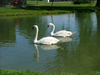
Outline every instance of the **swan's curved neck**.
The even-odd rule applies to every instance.
[[[34,41],[35,44],[37,42],[38,34],[38,27],[36,27],[36,33]]]
[[[56,25],[52,24],[53,28],[52,32],[51,30],[51,35],[53,35],[54,34],[55,26]]]

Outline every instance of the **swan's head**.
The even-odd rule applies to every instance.
[[[50,26],[55,25],[53,23],[49,23],[47,27],[48,29],[49,27]]]
[[[50,23],[48,24],[49,26],[54,25],[53,23]]]
[[[39,26],[35,25],[32,25],[34,26],[30,29],[33,30],[35,26],[37,28]]]

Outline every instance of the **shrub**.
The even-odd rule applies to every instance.
[[[86,4],[91,2],[91,0],[73,0],[73,4]]]
[[[81,0],[73,0],[73,4],[81,4]]]

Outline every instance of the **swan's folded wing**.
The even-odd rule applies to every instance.
[[[63,31],[59,31],[53,34],[56,36],[66,36],[72,34],[70,31],[62,30]]]
[[[58,42],[59,42],[59,40],[53,37],[45,37],[41,39],[38,41],[38,43],[43,44],[54,44]]]

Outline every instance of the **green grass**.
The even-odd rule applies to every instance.
[[[2,69],[0,71],[0,75],[50,75],[49,73],[47,74],[46,73],[34,72],[29,70],[23,71],[10,70],[6,70]]]
[[[55,74],[47,73],[36,72],[28,70],[22,70],[24,71],[19,70],[21,71],[15,70],[8,70],[0,69],[0,75],[100,75],[100,71],[99,73],[98,71],[86,74],[80,74],[68,73],[63,73],[65,72]]]
[[[53,2],[53,6],[69,6],[67,7],[72,6],[70,7],[76,6],[80,7],[87,6],[95,6],[96,4],[96,2],[92,2],[89,4],[76,4],[76,5],[72,3],[74,2]],[[27,6],[31,6],[30,5],[32,6],[51,6],[52,2],[51,2],[47,3],[49,2],[38,1],[38,5],[37,4],[37,2],[36,1],[27,1]]]
[[[39,8],[41,7],[36,7],[37,8],[33,9],[34,7],[28,6],[30,7],[25,8],[13,7],[0,7],[0,16],[17,16],[30,15],[35,15],[48,14],[54,14],[52,13],[56,14],[62,12],[67,12],[68,13],[72,11],[64,10],[57,10],[53,11],[55,10],[51,11],[45,10],[45,8],[43,9]]]
[[[99,8],[94,8],[95,4],[97,3],[95,2],[90,3],[92,4],[85,4],[75,5],[71,2],[54,2],[52,7],[51,4],[51,3],[40,1],[38,1],[38,6],[36,1],[27,1],[27,7],[26,8],[16,7],[0,7],[0,14],[1,18],[3,16],[16,16],[31,15],[35,15],[48,14],[52,14],[67,13],[78,12],[82,11],[80,12],[91,11],[95,11],[100,10]]]

